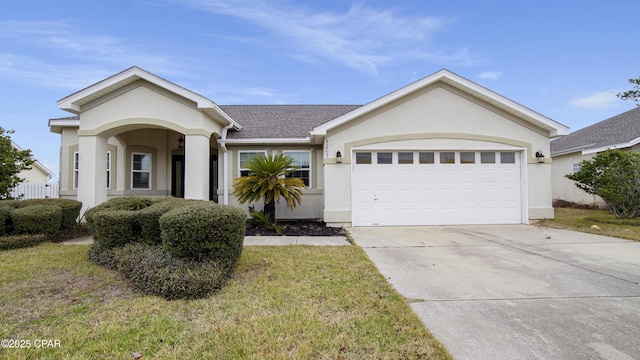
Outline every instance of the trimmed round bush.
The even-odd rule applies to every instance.
[[[19,201],[17,205],[19,208],[37,205],[51,205],[60,207],[62,212],[60,228],[62,230],[68,230],[72,229],[76,226],[82,205],[82,202],[70,199],[52,198],[48,198],[46,199],[31,199]]]
[[[140,242],[148,244],[155,244],[159,245],[162,243],[161,232],[159,221],[160,217],[165,213],[177,207],[187,204],[192,201],[179,198],[167,198],[162,200],[157,201],[150,206],[140,210],[137,212],[138,220],[141,229],[140,232]]]
[[[94,221],[95,216],[103,211],[122,210],[134,211],[143,209],[154,203],[154,199],[147,197],[120,197],[118,198],[114,198],[110,200],[89,209],[84,213],[84,217],[92,234],[95,234]]]
[[[135,211],[121,210],[113,210],[109,211],[102,211],[93,217],[92,226],[93,226],[92,233],[95,243],[108,248],[113,248],[137,241],[139,237],[140,227],[137,221],[137,215]]]
[[[16,234],[44,234],[51,239],[59,236],[62,213],[60,206],[50,205],[34,205],[15,209],[11,213],[11,220]]]
[[[16,249],[35,246],[47,240],[44,234],[30,234],[26,235],[15,235],[0,237],[0,250]]]
[[[11,212],[15,209],[11,207],[0,205],[0,237],[5,236],[11,234],[13,230],[11,218]]]
[[[160,217],[159,223],[162,232],[163,248],[172,255],[179,258],[204,259],[211,259],[227,266],[234,267],[241,254],[246,227],[246,216],[242,210],[229,206],[206,202],[199,202],[171,210]]]

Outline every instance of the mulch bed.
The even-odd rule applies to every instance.
[[[272,230],[254,226],[251,224],[247,223],[246,235],[249,236],[345,236],[347,233],[344,228],[328,227],[327,228],[326,223],[318,221],[307,221],[301,220],[291,221],[279,220],[278,224],[282,230],[280,234],[279,234]]]

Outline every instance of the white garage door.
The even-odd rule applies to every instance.
[[[354,151],[352,170],[352,220],[354,226],[433,225],[476,224],[513,224],[522,223],[522,197],[520,152],[507,151],[372,151]]]

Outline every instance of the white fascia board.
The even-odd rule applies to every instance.
[[[315,128],[311,131],[311,135],[326,135],[327,131],[351,120],[370,112],[396,100],[438,81],[442,81],[470,94],[493,101],[511,109],[519,113],[526,119],[532,119],[546,126],[549,130],[550,136],[555,137],[569,134],[569,129],[568,127],[542,115],[509,99],[475,83],[445,69],[443,69],[437,72],[369,103],[326,123]]]
[[[49,127],[53,126],[72,127],[79,127],[80,123],[80,119],[50,119],[48,122]]]
[[[625,143],[614,144],[606,146],[596,148],[586,149],[582,151],[583,156],[584,155],[602,152],[607,150],[610,149],[622,149],[631,147],[639,143],[640,143],[640,138],[637,138]]]
[[[63,127],[64,128],[79,128],[80,124],[80,120],[78,119],[50,119],[48,123],[49,129],[50,127],[50,132],[59,133],[61,133]]]
[[[41,171],[46,174],[48,178],[52,178],[54,175],[54,173],[37,160],[34,164],[34,166],[38,168]]]
[[[239,139],[227,139],[225,142],[226,145],[240,145],[263,144],[283,145],[290,144],[307,144],[311,142],[309,136],[304,138],[261,138]]]

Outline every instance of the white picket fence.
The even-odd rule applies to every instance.
[[[24,195],[21,199],[29,199],[52,198],[59,198],[59,183],[23,183],[14,188],[11,192],[11,196],[14,198],[18,198],[19,196]]]

